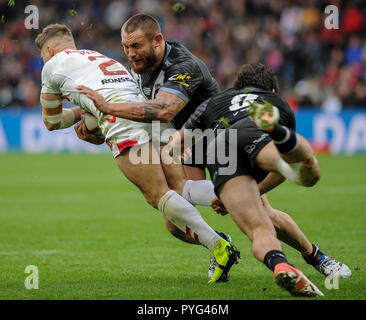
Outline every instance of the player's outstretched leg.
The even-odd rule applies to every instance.
[[[209,206],[213,198],[218,198],[214,192],[214,187],[211,181],[207,180],[187,180],[185,175],[193,170],[184,170],[184,167],[180,164],[169,164],[162,162],[162,167],[169,187],[180,194],[193,205]],[[238,263],[237,261],[240,256],[240,252],[233,244],[230,236],[222,232],[215,231],[217,234],[229,243],[232,248],[234,248],[235,255],[224,254],[228,261],[225,263],[221,261],[221,265],[224,263],[224,268],[222,269],[218,266],[220,265],[216,260],[214,251],[211,255],[208,274],[209,279],[213,282],[228,282],[228,274],[232,265]],[[167,228],[170,233],[177,238],[185,242],[193,244],[201,244],[198,240],[189,236],[175,225],[165,216],[164,216]],[[197,174],[190,176],[197,177]],[[199,178],[205,178],[204,176]]]
[[[347,265],[324,253],[314,244],[310,242],[293,219],[286,213],[273,208],[270,204],[266,196],[262,195],[261,199],[267,214],[268,214],[276,230],[278,239],[300,252],[305,261],[325,276],[337,276],[343,278],[351,277],[352,273]]]
[[[321,273],[326,276],[338,277],[343,278],[350,278],[352,275],[350,268],[345,264],[339,261],[333,257],[327,255],[321,251],[319,249],[316,245],[312,244],[312,251],[310,255],[303,256],[305,261],[312,266]]]
[[[233,247],[229,243],[218,235],[203,219],[195,207],[173,190],[169,189],[163,170],[160,164],[152,164],[152,159],[158,158],[158,151],[153,147],[151,143],[139,146],[141,154],[149,155],[149,159],[144,159],[145,163],[134,164],[130,162],[129,154],[131,150],[127,150],[115,159],[121,170],[129,180],[139,187],[149,204],[158,209],[173,223],[182,231],[193,238],[198,241],[207,248],[215,255],[216,259],[224,269],[216,268],[214,276],[216,281],[221,277],[222,273],[230,271],[232,255],[229,249],[224,252],[219,248]]]
[[[313,184],[309,184],[309,181],[313,181],[313,177],[308,175],[304,176],[303,165],[302,163],[289,163],[284,160],[279,153],[272,140],[264,147],[260,151],[256,157],[255,162],[257,166],[266,171],[273,172],[281,175],[290,181],[298,185],[303,186],[312,186]]]
[[[266,196],[262,194],[261,199],[267,214],[268,214],[276,230],[277,236],[278,239],[300,252],[305,261],[325,276],[337,276],[341,278],[348,278],[352,276],[352,273],[349,267],[335,258],[329,256],[321,251],[316,245],[311,243],[307,238],[293,219],[286,213],[273,208],[270,204]],[[223,215],[228,213],[225,207],[218,198],[212,204],[212,208],[218,213]],[[209,278],[211,278],[215,267],[216,262],[212,254],[209,271]]]
[[[307,140],[298,134],[293,130],[279,124],[279,111],[275,106],[268,102],[262,103],[254,102],[247,108],[247,113],[260,129],[267,132],[270,135],[282,157],[296,174],[297,179],[296,183],[303,186],[310,187],[316,184],[320,177],[320,167],[311,147]]]
[[[215,273],[209,283],[213,283],[221,280],[229,271],[238,258],[238,250],[227,241],[219,236],[202,218],[194,206],[182,197],[178,195],[175,191],[170,190],[165,194],[163,195],[159,201],[158,207],[161,212],[182,231],[185,230],[187,234],[191,235],[199,241],[214,254],[218,265],[215,269]]]
[[[224,204],[234,221],[238,226],[248,237],[252,243],[252,251],[254,256],[274,272],[275,282],[294,295],[305,296],[323,296],[317,287],[307,279],[300,270],[293,267],[289,264],[282,250],[279,240],[277,239],[275,229],[264,209],[260,199],[260,195],[256,181],[248,176],[236,176],[223,184],[219,190],[220,198]]]

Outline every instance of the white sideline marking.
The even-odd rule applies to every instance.
[[[362,185],[357,186],[341,186],[337,187],[335,186],[322,188],[327,193],[335,194],[340,193],[352,193],[350,194],[357,193],[365,193],[366,191],[366,186]]]
[[[53,254],[57,254],[63,252],[60,250],[35,250],[31,251],[0,251],[0,255],[21,255],[25,254],[44,255]]]

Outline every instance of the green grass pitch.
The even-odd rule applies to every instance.
[[[111,155],[63,154],[30,155],[14,153],[0,155],[0,299],[220,299],[295,299],[275,284],[272,273],[252,256],[248,239],[240,231],[229,216],[222,217],[213,213],[210,208],[199,208],[205,219],[216,229],[229,233],[243,254],[239,264],[234,266],[231,272],[230,282],[207,286],[207,269],[209,261],[209,252],[203,247],[186,244],[175,239],[166,231],[161,214],[149,206],[139,192],[119,171]],[[299,253],[284,244],[284,250],[290,262],[302,270],[325,294],[325,299],[366,299],[366,156],[319,156],[323,177],[316,187],[307,189],[286,183],[270,193],[269,198],[273,206],[290,214],[300,226],[310,240],[319,245],[322,250],[348,264],[353,273],[352,279],[339,279],[339,288],[331,290],[325,288],[323,276],[304,262]],[[24,283],[27,276],[24,269],[29,265],[36,265],[39,271],[39,290],[27,290]]]

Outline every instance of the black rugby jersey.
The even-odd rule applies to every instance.
[[[187,103],[183,109],[174,117],[173,122],[176,128],[180,129],[190,116],[195,111],[196,107],[219,91],[219,87],[216,81],[210,73],[206,65],[198,58],[193,55],[187,48],[177,41],[166,41],[166,49],[164,57],[158,68],[151,72],[142,74],[137,74],[131,69],[131,73],[137,82],[143,95],[149,100],[155,99],[159,90],[170,92],[178,96]]]
[[[184,125],[185,129],[193,129],[198,128],[202,130],[209,128],[214,129],[221,128],[225,128],[231,125],[237,121],[248,117],[245,111],[252,101],[256,101],[263,102],[264,100],[270,102],[279,109],[280,115],[279,123],[294,130],[296,126],[294,112],[287,102],[278,94],[270,91],[266,91],[262,89],[249,87],[243,89],[231,88],[217,94],[200,105]]]

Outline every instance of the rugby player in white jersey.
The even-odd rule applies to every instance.
[[[127,70],[118,62],[95,51],[77,49],[70,29],[64,25],[54,24],[45,27],[35,40],[37,46],[45,63],[42,72],[42,80],[41,101],[44,124],[50,130],[64,129],[71,126],[80,120],[80,109],[76,107],[68,109],[63,108],[63,99],[67,99],[72,103],[89,112],[97,118],[104,137],[112,152],[118,166],[127,178],[139,188],[150,205],[157,209],[179,229],[194,238],[211,251],[221,266],[215,270],[214,282],[226,277],[231,267],[239,257],[239,252],[234,246],[216,233],[202,218],[194,206],[173,190],[169,189],[161,164],[156,164],[153,159],[160,159],[160,151],[151,140],[152,124],[148,123],[138,122],[103,114],[94,105],[92,101],[77,91],[76,86],[81,84],[89,87],[97,91],[109,102],[140,102],[144,100],[135,82]],[[141,154],[149,154],[146,162],[136,164],[131,160],[130,153],[136,153],[137,148]],[[170,128],[170,123],[161,124],[161,129]]]

